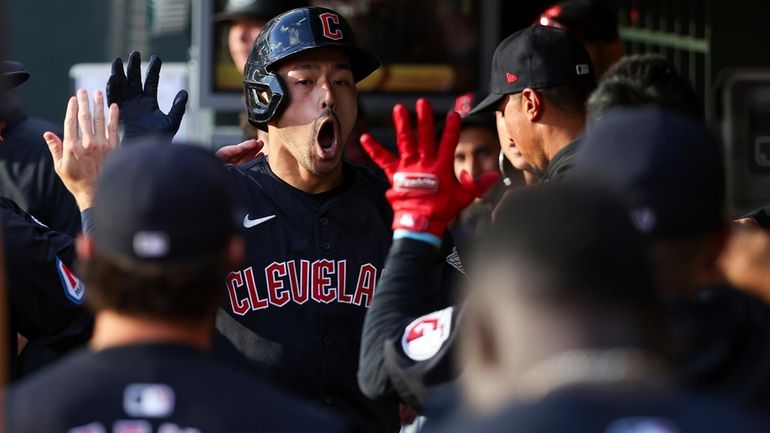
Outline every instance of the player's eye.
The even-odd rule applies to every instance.
[[[344,79],[345,80],[335,80],[334,83],[335,85],[340,86],[351,86],[352,84],[353,83],[348,80]]]
[[[311,80],[307,79],[299,79],[295,82],[299,85],[302,86],[307,86],[311,84],[312,82]]]

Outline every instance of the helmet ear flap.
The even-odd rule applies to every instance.
[[[259,81],[244,81],[244,89],[246,96],[247,112],[249,122],[254,126],[264,131],[267,130],[267,123],[279,114],[279,110],[282,108],[284,99],[284,87],[279,77],[273,73],[268,73],[261,76]]]

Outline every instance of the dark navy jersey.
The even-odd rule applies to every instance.
[[[258,364],[266,377],[279,386],[310,401],[323,404],[346,416],[357,431],[376,432],[395,432],[400,428],[397,402],[372,402],[361,393],[356,380],[361,333],[365,313],[372,302],[390,243],[392,213],[384,195],[387,185],[384,180],[365,169],[343,162],[345,180],[343,185],[327,193],[311,195],[291,187],[272,173],[264,157],[244,165],[230,167],[236,193],[243,211],[242,223],[247,245],[247,256],[242,266],[227,277],[227,301],[217,319],[217,328],[236,348]]]
[[[73,274],[72,269],[75,258],[74,240],[69,236],[52,230],[37,221],[8,198],[0,197],[1,219],[6,262],[6,274],[10,313],[10,331],[11,355],[16,353],[16,332],[29,339],[19,357],[11,357],[11,377],[15,378],[36,369],[86,341],[90,337],[92,318],[82,305],[86,295],[86,290],[82,282]]]
[[[582,136],[577,138],[556,153],[550,161],[544,174],[541,182],[546,183],[550,182],[555,183],[561,183],[571,175],[572,169],[578,149],[583,138]]]
[[[73,236],[80,232],[80,215],[74,198],[54,171],[53,159],[42,136],[45,131],[52,131],[62,137],[61,127],[49,122],[28,116],[19,105],[19,101],[15,98],[6,98],[9,103],[5,108],[8,112],[0,115],[7,121],[7,127],[3,131],[4,142],[0,147],[0,194],[13,200],[21,207],[52,229]]]
[[[717,285],[701,289],[698,298],[669,302],[668,307],[673,318],[674,331],[682,357],[679,378],[683,387],[705,392],[717,392],[740,403],[770,414],[770,308],[763,300],[726,285]]]
[[[770,431],[770,425],[766,419],[755,414],[746,412],[726,402],[705,396],[685,394],[670,390],[639,385],[631,386],[621,384],[611,386],[577,385],[557,389],[537,401],[514,403],[485,419],[475,419],[467,414],[451,417],[446,421],[425,428],[424,432],[460,433],[545,433],[715,433],[732,432],[758,433]]]
[[[77,352],[11,388],[8,394],[8,431],[18,433],[68,432],[73,433],[146,433],[341,432],[342,422],[270,387],[255,377],[187,346],[171,344],[143,344],[116,347],[94,352],[85,350]]]
[[[420,410],[430,392],[435,388],[454,379],[457,373],[453,361],[453,355],[458,326],[462,309],[451,305],[458,278],[446,274],[448,269],[463,269],[458,255],[448,242],[444,242],[441,250],[427,243],[412,239],[404,238],[394,241],[388,256],[387,265],[379,284],[378,294],[366,318],[363,331],[361,357],[358,375],[359,384],[366,394],[376,399],[395,398]]]

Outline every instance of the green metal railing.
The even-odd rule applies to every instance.
[[[684,77],[688,77],[696,92],[703,102],[705,113],[708,118],[712,112],[713,98],[712,56],[710,39],[711,33],[709,22],[710,1],[692,0],[673,2],[661,0],[621,0],[619,6],[619,33],[627,54],[650,52],[660,53],[668,58]]]

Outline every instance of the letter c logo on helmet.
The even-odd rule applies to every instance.
[[[322,23],[323,30],[323,34],[326,38],[334,40],[339,40],[343,38],[343,35],[339,28],[335,28],[334,32],[331,30],[332,24],[339,25],[339,16],[335,14],[326,12],[319,15],[319,17]]]
[[[285,59],[307,50],[324,47],[342,50],[348,57],[356,84],[380,67],[380,60],[372,53],[355,45],[352,29],[346,20],[333,10],[319,7],[304,7],[288,11],[270,20],[257,37],[244,70],[244,91],[246,99],[248,118],[251,124],[263,130],[267,130],[267,123],[278,116],[288,100],[283,82],[277,73],[278,64]]]

